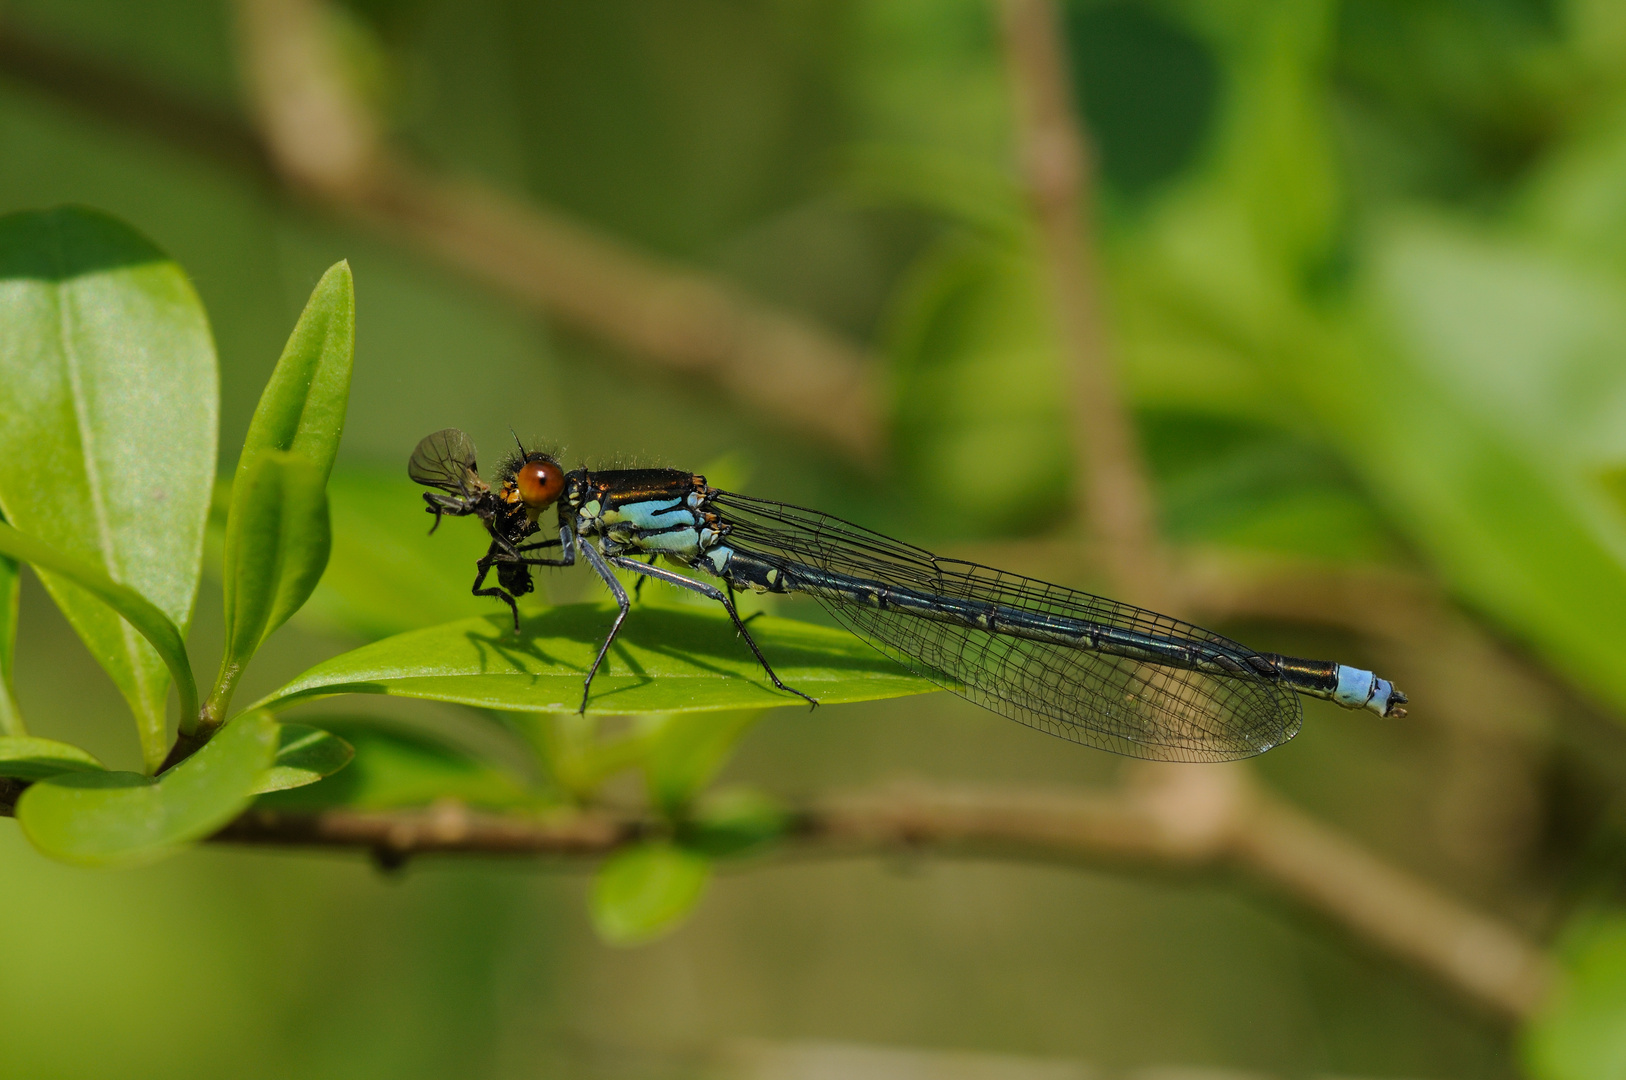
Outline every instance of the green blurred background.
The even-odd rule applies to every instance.
[[[1395,862],[1547,942],[1614,910],[1626,861],[1626,663],[1626,6],[1606,0],[1068,0],[1064,35],[1098,169],[1091,200],[1110,341],[1153,479],[1161,532],[1178,550],[1426,583],[1473,647],[1356,632],[1361,619],[1232,619],[1219,628],[1271,649],[1379,667],[1414,694],[1413,720],[1384,722],[1311,703],[1303,735],[1258,763],[1264,782]],[[984,0],[357,0],[316,9],[344,78],[398,152],[557,212],[666,266],[698,268],[856,345],[878,385],[889,451],[866,465],[701,375],[665,371],[510,299],[409,242],[207,145],[213,135],[147,123],[166,100],[249,120],[236,10],[223,0],[9,0],[0,6],[0,212],[76,201],[115,213],[154,239],[189,271],[208,308],[221,354],[225,467],[310,285],[337,258],[353,264],[359,316],[354,391],[334,492],[337,575],[374,555],[345,536],[400,536],[386,557],[450,568],[425,623],[486,611],[462,583],[478,538],[449,527],[428,548],[403,461],[426,431],[464,427],[491,457],[513,428],[587,462],[629,457],[709,471],[714,482],[843,514],[913,541],[1104,588],[1084,559],[1046,566],[1028,538],[1075,546],[1073,418],[1018,175],[1000,22]],[[6,824],[0,831],[0,1076],[701,1076],[729,1067],[755,1075],[1059,1075],[1079,1061],[1108,1075],[1423,1078],[1570,1075],[1481,1008],[1246,880],[974,862],[774,862],[722,875],[692,920],[662,942],[626,951],[596,941],[583,908],[585,869],[483,860],[426,861],[386,876],[360,858],[201,849],[146,870],[95,874],[46,863]],[[1111,781],[1120,763],[938,696],[766,716],[726,774],[794,796],[905,776],[1037,786]],[[131,764],[137,751],[118,696],[36,586],[25,592],[17,691],[32,729]],[[252,697],[365,636],[399,629],[335,583],[271,643],[243,691]],[[511,751],[477,719],[424,709],[422,719],[497,757]],[[205,655],[219,638],[218,587],[205,585],[192,638]],[[807,1064],[835,1043],[920,1052],[832,1065]],[[1488,682],[1491,708],[1446,720],[1439,699]],[[1359,600],[1373,626],[1404,603],[1375,588]],[[541,586],[555,600],[584,595],[576,575]],[[128,79],[154,89],[153,103],[119,98]],[[1504,664],[1533,692],[1496,692]]]

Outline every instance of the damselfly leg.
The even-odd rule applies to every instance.
[[[743,638],[775,687],[782,691],[797,695],[815,708],[819,702],[810,696],[783,683],[777,675],[746,627],[748,619],[742,620],[731,597],[715,587],[657,567],[620,556],[608,557],[609,564],[647,577],[651,577],[700,594],[721,604],[736,627],[738,635]]]
[[[646,580],[646,576],[640,575],[634,583],[633,592],[633,599],[635,602],[641,600],[641,590]],[[655,566],[659,558],[658,554],[649,556],[647,565],[652,567]]]
[[[593,547],[591,543],[583,541],[581,550],[588,563],[599,575],[611,593],[618,606],[618,612],[605,639],[601,645],[584,681],[582,700],[578,713],[585,714],[591,685],[611,645],[615,639],[630,609],[630,601],[626,591],[599,553]]]
[[[472,595],[501,599],[511,608],[516,636],[520,631],[520,620],[516,597],[530,591],[528,568],[532,566],[566,567],[574,566],[575,550],[570,532],[564,531],[559,539],[541,540],[526,544],[516,545],[502,537],[495,537],[487,553],[477,563],[477,576],[472,589]],[[505,568],[526,567],[525,576],[508,587],[482,587],[493,566],[497,568],[501,578]],[[529,557],[524,553],[558,546],[562,549],[560,558]]]

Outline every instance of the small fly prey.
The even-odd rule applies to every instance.
[[[721,604],[775,687],[817,705],[814,699],[780,681],[730,599],[735,589],[810,596],[850,631],[913,672],[997,713],[1072,741],[1130,756],[1163,760],[1218,761],[1254,756],[1294,737],[1301,725],[1300,693],[1386,716],[1405,716],[1406,696],[1374,673],[1339,664],[1261,653],[1183,621],[1075,590],[927,552],[827,514],[712,488],[702,476],[672,469],[564,470],[550,454],[522,448],[500,467],[495,490],[478,474],[474,444],[459,430],[446,429],[423,438],[411,457],[408,474],[422,486],[437,527],[442,515],[480,517],[492,540],[478,564],[473,593],[505,601],[519,626],[516,598],[532,591],[531,566],[573,566],[579,553],[612,592],[620,609],[585,679],[581,709],[585,712],[593,679],[630,609],[629,597],[612,570],[621,569],[699,593]],[[654,564],[659,559],[720,581],[728,590]],[[539,517],[556,506],[557,537],[540,534]],[[498,586],[485,585],[494,568]]]

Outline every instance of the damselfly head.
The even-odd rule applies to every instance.
[[[499,475],[502,485],[502,496],[507,502],[523,504],[533,521],[537,514],[557,501],[564,490],[566,475],[554,455],[538,450],[526,450],[521,444],[518,452],[503,463]]]
[[[520,499],[530,511],[541,510],[557,501],[564,487],[564,474],[559,464],[545,455],[534,453],[528,456],[528,460],[515,471],[514,483]]]

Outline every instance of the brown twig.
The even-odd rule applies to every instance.
[[[12,22],[0,19],[0,78],[42,92],[81,111],[108,122],[122,130],[133,131],[262,181],[275,180],[268,155],[254,130],[237,115],[174,92],[109,62],[47,43]]]
[[[1020,794],[919,789],[858,797],[827,804],[818,820],[825,838],[864,850],[902,847],[961,848],[987,855],[1121,860],[1176,867],[1231,865],[1244,870],[1373,945],[1427,971],[1469,997],[1509,1017],[1525,1017],[1543,1000],[1552,979],[1551,963],[1544,952],[1515,929],[1447,897],[1432,886],[1383,862],[1348,838],[1255,788],[1239,767],[1142,772],[1142,783],[1118,795]]]
[[[559,213],[509,197],[478,181],[446,178],[387,147],[324,59],[310,4],[244,0],[242,24],[253,60],[256,110],[265,134],[230,112],[198,103],[116,65],[51,45],[14,24],[0,22],[0,77],[45,93],[127,130],[143,133],[253,176],[277,191],[366,224],[393,242],[401,242],[651,367],[706,378],[760,414],[862,462],[878,461],[884,443],[870,357],[863,348],[794,314],[750,297],[724,279],[650,256]]]
[[[1453,900],[1425,882],[1387,865],[1344,836],[1255,789],[1240,768],[1190,768],[1177,784],[1159,779],[1114,793],[1009,791],[915,785],[821,799],[799,809],[786,851],[862,857],[901,851],[1005,859],[1121,864],[1182,869],[1233,867],[1247,872],[1389,954],[1428,972],[1466,997],[1512,1019],[1527,1017],[1543,998],[1553,977],[1547,954],[1515,929]],[[587,809],[539,818],[481,813],[449,801],[424,811],[385,813],[334,810],[311,815],[253,811],[213,838],[219,842],[366,850],[390,866],[422,853],[601,856],[661,828],[660,823],[629,814]]]
[[[1162,567],[1152,502],[1133,426],[1121,399],[1104,325],[1089,213],[1093,175],[1089,146],[1072,104],[1073,97],[1055,4],[1050,0],[999,0],[1008,70],[1013,93],[1019,163],[1035,219],[1035,234],[1048,284],[1059,344],[1071,372],[1075,437],[1082,455],[1077,474],[1079,502],[1116,582],[1135,602],[1161,609],[1174,607]]]
[[[458,801],[446,800],[421,811],[378,812],[338,810],[307,814],[260,810],[250,811],[214,836],[213,841],[261,845],[371,850],[390,862],[426,854],[472,854],[589,856],[605,854],[644,835],[647,824],[638,818],[589,809],[536,817],[474,812]]]
[[[536,307],[630,355],[668,370],[706,377],[753,411],[833,446],[858,461],[875,464],[882,453],[882,425],[871,374],[877,369],[863,351],[831,332],[748,297],[716,277],[657,260],[557,215],[520,203],[481,183],[443,179],[397,159],[349,207],[380,230],[398,235],[519,303]]]

